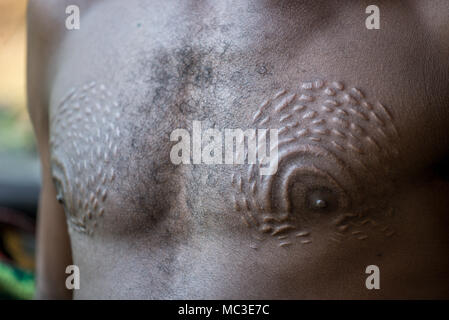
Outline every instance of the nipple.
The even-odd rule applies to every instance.
[[[63,204],[64,200],[63,201],[63,196],[61,194],[57,194],[56,199],[58,202],[58,203]]]
[[[319,209],[326,208],[327,206],[327,205],[326,201],[321,199],[316,199],[318,200],[315,200],[314,204],[313,204],[315,208]]]

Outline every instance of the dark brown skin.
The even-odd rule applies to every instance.
[[[38,253],[38,298],[70,298],[71,292],[64,289],[66,266],[73,263],[80,267],[81,289],[74,292],[74,298],[206,298],[291,299],[314,298],[449,298],[448,222],[449,184],[443,172],[447,171],[449,108],[449,37],[447,1],[380,1],[381,30],[365,29],[365,8],[372,3],[331,1],[126,1],[78,1],[30,0],[28,71],[29,108],[37,135],[43,170],[43,187],[39,212]],[[191,131],[193,120],[201,120],[204,128],[286,128],[285,137],[294,137],[286,148],[282,146],[278,172],[265,180],[255,180],[247,165],[173,165],[170,160],[170,133],[178,127]],[[65,6],[78,3],[81,11],[81,30],[65,30]],[[381,290],[367,290],[365,269],[369,264],[380,267]],[[297,127],[285,125],[295,119]],[[320,199],[325,206],[313,206]],[[328,99],[340,102],[334,107]]]

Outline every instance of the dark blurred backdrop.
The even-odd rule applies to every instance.
[[[39,189],[39,164],[30,122],[27,114],[25,77],[26,71],[26,8],[27,0],[0,0],[0,299],[27,299],[32,297],[34,289],[35,220]]]

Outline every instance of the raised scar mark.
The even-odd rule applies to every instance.
[[[253,119],[255,127],[270,127],[279,129],[279,140],[276,146],[270,146],[270,153],[276,147],[279,151],[279,168],[273,176],[260,176],[258,168],[249,170],[240,176],[241,184],[235,182],[235,176],[231,176],[231,184],[235,185],[235,190],[243,196],[240,210],[250,211],[254,223],[259,222],[258,232],[282,241],[297,230],[308,226],[308,220],[301,217],[312,215],[301,201],[307,193],[308,184],[317,181],[338,193],[338,208],[346,208],[353,201],[346,191],[346,186],[356,189],[355,185],[367,185],[366,178],[373,177],[372,170],[386,170],[380,165],[388,152],[396,154],[400,152],[395,145],[398,136],[390,112],[381,103],[366,101],[367,94],[357,87],[349,86],[347,90],[341,81],[332,82],[317,80],[301,83],[294,91],[280,90],[270,99],[265,100],[254,114]],[[353,224],[345,220],[335,226],[337,231],[329,239],[335,242],[341,242],[344,234],[338,232],[347,232]],[[290,180],[303,184],[299,190],[297,208],[293,214],[290,192],[292,186]],[[368,237],[364,234],[357,234],[357,238],[362,241]],[[300,232],[294,238],[300,238],[306,235]],[[311,239],[304,239],[302,243],[310,243]]]
[[[351,123],[350,125],[350,129],[356,134],[360,136],[364,135],[365,134],[365,130],[360,126],[354,123]]]
[[[260,125],[263,125],[267,123],[270,118],[268,116],[264,118],[260,123]]]
[[[287,92],[285,89],[280,90],[279,92],[274,95],[274,99],[276,99],[283,95]]]
[[[339,126],[344,128],[348,128],[349,127],[349,123],[348,121],[341,118],[335,117],[334,116],[331,120]]]
[[[281,247],[286,247],[291,245],[293,243],[289,242],[282,242],[278,245]]]
[[[324,119],[318,119],[313,121],[312,120],[312,125],[322,125],[326,123],[326,120]]]
[[[275,107],[275,111],[278,112],[282,111],[284,109],[295,99],[296,95],[297,94],[292,94],[284,98],[282,102],[276,106]]]
[[[302,231],[297,233],[296,232],[295,237],[305,237],[310,235],[310,233],[306,231]]]
[[[275,228],[271,235],[277,235],[286,231],[292,230],[295,229],[295,226],[288,224],[284,225],[282,225]]]
[[[314,97],[310,95],[302,94],[298,99],[298,100],[306,102],[310,102],[314,101]]]
[[[367,138],[366,136],[366,140],[368,143],[376,148],[376,150],[380,151],[381,149],[379,145],[379,143],[377,143],[377,141],[373,138],[368,136]]]
[[[324,106],[321,106],[322,111],[324,111],[330,113],[334,111],[335,110],[334,108],[323,105]]]
[[[325,100],[324,102],[324,106],[325,105],[329,107],[336,107],[341,105],[340,102],[339,102],[335,100]]]
[[[91,235],[98,224],[97,219],[104,215],[107,196],[107,185],[115,180],[115,173],[112,164],[112,159],[118,155],[118,143],[120,136],[120,130],[115,124],[115,119],[113,111],[117,112],[119,106],[116,102],[112,103],[115,111],[108,105],[104,103],[104,97],[105,85],[94,82],[77,88],[72,88],[69,92],[52,111],[50,117],[51,135],[50,139],[52,174],[59,183],[57,187],[58,193],[62,197],[69,222],[69,228]],[[98,112],[103,113],[99,121]]]
[[[344,89],[344,86],[342,82],[336,81],[337,82],[333,82],[332,85],[337,89],[341,91]]]
[[[310,111],[312,112],[308,112],[302,116],[302,119],[306,120],[309,119],[313,119],[319,114],[315,111]]]
[[[346,116],[348,116],[348,112],[345,110],[341,109],[337,109],[336,112],[337,115],[345,117]]]
[[[352,150],[356,152],[356,153],[363,154],[364,154],[363,150],[359,148],[351,143],[347,143],[347,147]]]
[[[320,135],[329,135],[330,132],[329,129],[324,129],[316,128],[318,129],[313,129],[312,132],[313,133]]]
[[[331,133],[341,138],[346,138],[346,135],[341,131],[337,129],[333,129],[332,128]]]
[[[298,112],[304,111],[306,108],[306,106],[304,105],[296,105],[293,107],[293,111]]]
[[[286,114],[288,115],[284,115],[280,118],[280,122],[284,122],[292,118],[292,115],[290,114]]]
[[[353,108],[349,108],[348,110],[353,114],[357,116],[363,120],[367,121],[369,120],[368,116],[364,113]]]
[[[325,94],[329,96],[335,96],[336,94],[335,90],[331,88],[326,88],[325,90]]]
[[[335,141],[333,141],[331,142],[333,146],[337,148],[339,150],[344,152],[345,151],[346,151],[344,147],[337,142]]]
[[[359,104],[358,100],[354,97],[348,93],[344,95],[343,98],[346,102],[352,105],[356,105]]]
[[[363,99],[364,98],[364,94],[357,88],[351,88],[351,92],[356,95],[359,99]]]
[[[378,125],[382,126],[386,125],[385,124],[375,112],[371,111],[370,114],[372,118],[376,121]]]

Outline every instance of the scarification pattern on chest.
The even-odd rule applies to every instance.
[[[278,171],[273,175],[260,175],[258,164],[248,164],[247,169],[232,174],[231,183],[234,188],[232,199],[235,211],[240,213],[244,223],[254,231],[254,236],[258,241],[273,237],[279,239],[279,246],[284,247],[296,242],[306,244],[312,241],[308,228],[312,220],[324,217],[331,220],[335,227],[331,240],[338,242],[349,237],[364,240],[369,236],[363,231],[368,224],[389,237],[394,231],[387,225],[377,222],[366,213],[369,209],[361,210],[363,201],[361,195],[374,184],[387,181],[393,163],[397,162],[400,156],[398,149],[399,134],[393,120],[391,112],[379,102],[370,102],[361,90],[355,87],[346,88],[344,82],[316,80],[311,82],[299,83],[298,88],[290,91],[280,90],[271,98],[262,102],[253,116],[253,128],[278,129]],[[392,208],[383,208],[385,215],[392,214]],[[381,183],[376,189],[387,187]],[[246,149],[243,157],[248,157]]]
[[[53,177],[58,192],[57,199],[64,205],[70,228],[83,233],[92,234],[99,219],[105,214],[105,205],[108,194],[108,187],[114,180],[116,176],[112,160],[119,154],[118,146],[121,136],[120,128],[116,124],[121,115],[119,111],[117,102],[113,100],[112,95],[104,85],[92,82],[81,87],[71,89],[68,93],[58,104],[50,118],[50,129],[51,165]]]

